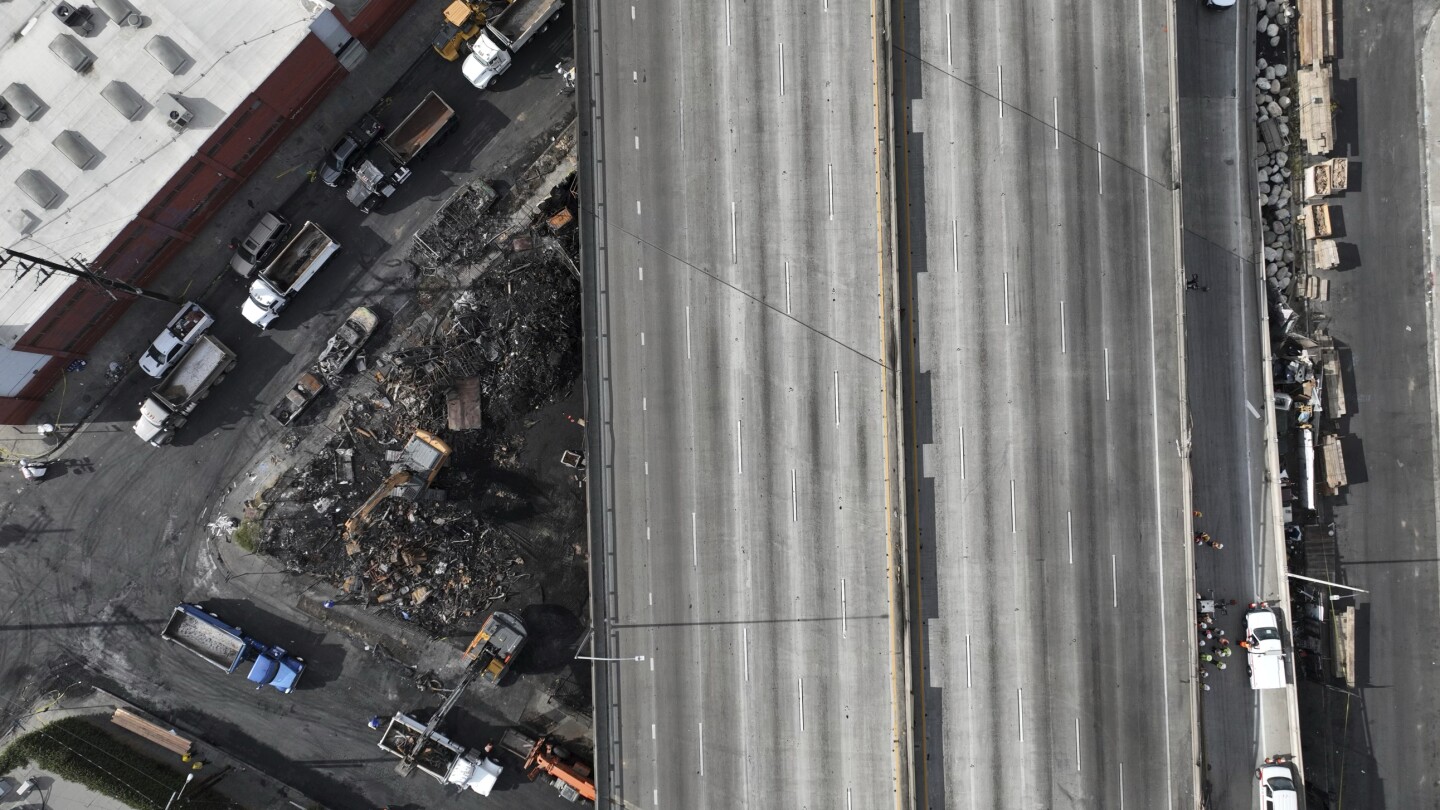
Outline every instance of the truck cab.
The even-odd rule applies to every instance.
[[[501,74],[509,68],[513,61],[511,53],[495,41],[494,37],[487,32],[475,41],[471,54],[467,57],[462,66],[462,71],[466,79],[478,89],[485,89]]]

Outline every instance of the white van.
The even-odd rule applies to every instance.
[[[1283,645],[1275,612],[1266,606],[1253,608],[1246,613],[1246,643],[1248,647],[1247,662],[1252,689],[1268,689],[1283,688],[1287,686],[1287,680]]]

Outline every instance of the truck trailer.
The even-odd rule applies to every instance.
[[[404,167],[418,159],[428,147],[437,142],[458,123],[454,109],[436,93],[431,90],[394,130],[389,133],[381,142],[384,149],[399,167]]]
[[[289,655],[284,648],[265,644],[243,634],[240,628],[229,625],[197,604],[181,603],[175,608],[160,637],[180,646],[227,673],[232,673],[248,662],[252,663],[246,678],[258,688],[268,685],[283,693],[292,693],[305,667],[303,660]]]
[[[140,416],[133,428],[137,436],[157,447],[169,443],[201,401],[236,363],[236,355],[213,336],[206,334],[183,356],[140,404]]]
[[[444,784],[455,785],[488,797],[503,768],[495,761],[482,753],[467,749],[434,730],[427,732],[427,725],[399,712],[393,716],[382,734],[378,747],[402,760],[402,764],[409,763]]]
[[[242,312],[247,320],[262,328],[267,328],[300,290],[308,283],[341,247],[314,222],[306,222],[296,234],[259,273],[251,285],[247,299],[242,306]]]

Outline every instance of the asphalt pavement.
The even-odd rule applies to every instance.
[[[923,724],[915,752],[923,808],[1097,807],[1186,808],[1196,805],[1189,547],[1181,446],[1185,436],[1181,333],[1170,3],[950,3],[903,1],[896,30],[900,118],[901,272],[909,315],[907,395],[918,594],[912,607],[918,720]]]
[[[602,796],[626,806],[708,808],[880,808],[905,806],[899,641],[892,628],[897,528],[891,521],[893,468],[889,233],[888,118],[881,8],[827,1],[808,5],[762,3],[586,4],[578,64],[591,81],[580,93],[593,161],[594,210],[587,213],[590,369],[591,473],[599,656],[618,659],[600,670],[596,696],[612,708],[598,719]]]
[[[1258,247],[1254,204],[1252,68],[1253,34],[1248,9],[1215,10],[1196,2],[1177,6],[1179,116],[1182,136],[1183,273],[1198,285],[1186,293],[1186,355],[1191,427],[1190,460],[1195,530],[1207,533],[1224,547],[1195,546],[1196,588],[1205,595],[1236,606],[1215,616],[1218,627],[1235,639],[1243,634],[1245,605],[1254,600],[1275,600],[1283,573],[1275,552],[1282,535],[1274,520],[1274,488],[1265,471],[1267,399],[1262,334],[1264,288],[1254,260]],[[1258,693],[1249,687],[1244,659],[1232,656],[1225,671],[1209,665],[1200,704],[1202,752],[1202,791],[1211,809],[1252,808],[1256,800],[1252,774],[1262,757],[1293,751],[1285,691]]]
[[[1435,367],[1425,359],[1433,356],[1435,260],[1426,207],[1435,205],[1438,168],[1424,159],[1434,148],[1440,57],[1434,26],[1437,4],[1434,0],[1400,0],[1363,6],[1349,2],[1337,7],[1338,58],[1335,65],[1336,153],[1350,158],[1350,188],[1331,203],[1339,210],[1341,267],[1322,275],[1330,280],[1330,300],[1319,307],[1341,350],[1349,415],[1341,426],[1349,485],[1332,506],[1344,583],[1370,591],[1356,599],[1357,697],[1316,685],[1307,687],[1306,705],[1322,708],[1329,723],[1316,722],[1304,743],[1312,781],[1331,793],[1331,806],[1388,809],[1434,807],[1440,786],[1440,699],[1434,687],[1440,640],[1426,629],[1440,625],[1437,485]],[[1423,94],[1430,96],[1427,125],[1422,127]]]
[[[436,90],[457,108],[461,125],[424,160],[384,210],[364,217],[337,190],[307,183],[280,207],[292,220],[315,219],[343,244],[343,251],[308,285],[271,330],[261,333],[238,315],[245,287],[224,275],[207,287],[219,267],[214,246],[226,244],[225,225],[258,215],[242,192],[223,214],[158,283],[198,299],[219,318],[212,332],[239,354],[239,364],[179,434],[175,445],[159,449],[144,444],[130,430],[149,380],[135,372],[100,404],[89,425],[67,444],[47,481],[27,486],[16,472],[0,505],[0,557],[6,596],[0,606],[5,642],[0,648],[0,681],[12,688],[39,681],[65,662],[82,665],[95,682],[334,807],[425,806],[446,801],[447,791],[422,776],[400,781],[364,723],[370,716],[439,703],[417,693],[401,670],[380,663],[361,643],[296,608],[306,582],[277,571],[229,572],[218,567],[205,527],[215,505],[278,431],[261,417],[348,312],[365,303],[392,319],[413,291],[413,275],[403,260],[411,233],[460,185],[478,176],[508,185],[573,114],[573,96],[560,95],[554,64],[571,53],[571,33],[559,24],[533,41],[491,91],[480,92],[466,84],[457,63],[444,62],[427,49],[438,15],[408,39],[386,39],[381,47],[411,47],[414,59],[388,78],[397,83],[383,95],[381,119],[393,126],[427,90]],[[176,601],[201,601],[306,658],[311,665],[297,693],[249,690],[241,676],[227,677],[164,643],[158,634]],[[462,703],[454,718],[455,738],[477,745],[498,734],[505,722],[479,698]],[[530,784],[512,767],[502,781],[502,797],[513,807],[562,806],[551,788]],[[142,301],[126,318],[151,322],[149,329],[122,324],[116,334],[137,336],[157,333],[171,311]],[[252,181],[263,198],[265,182],[310,168],[284,149]],[[357,119],[370,101],[349,111]]]

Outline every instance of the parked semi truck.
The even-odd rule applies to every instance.
[[[444,784],[455,785],[488,797],[502,771],[500,764],[484,753],[469,750],[407,715],[398,712],[389,722],[378,745],[383,750],[401,759],[402,766],[410,764]]]
[[[284,648],[265,644],[243,634],[240,628],[228,624],[198,604],[182,603],[175,607],[171,617],[161,634],[162,638],[178,645],[227,673],[233,673],[248,661],[251,665],[246,678],[258,688],[268,685],[284,694],[292,692],[305,668],[303,660],[288,654]]]
[[[169,443],[201,401],[236,363],[236,355],[217,339],[208,334],[203,336],[175,365],[140,404],[140,416],[133,429],[137,436],[157,447]]]
[[[474,40],[471,53],[462,65],[463,74],[476,88],[485,89],[513,64],[513,57],[535,34],[544,29],[549,22],[563,8],[563,0],[515,0],[487,25],[485,31]]]
[[[310,281],[339,249],[340,245],[313,222],[306,222],[296,234],[259,273],[251,285],[247,299],[242,306],[242,312],[247,320],[262,328],[267,328],[284,309],[292,298]]]

